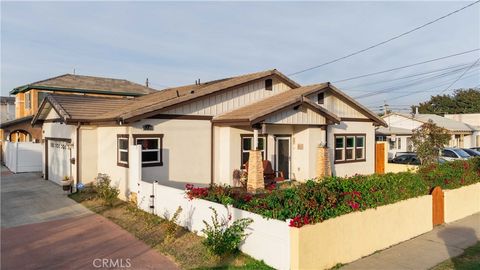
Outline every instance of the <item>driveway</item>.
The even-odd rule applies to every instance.
[[[95,214],[79,204],[68,198],[58,185],[42,179],[38,173],[11,174],[2,166],[1,189],[1,269],[180,269],[169,258],[155,251],[132,235],[104,217]]]

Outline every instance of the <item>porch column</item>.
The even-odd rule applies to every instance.
[[[248,168],[247,191],[255,193],[255,192],[260,191],[264,189],[263,165],[261,151],[257,150],[251,150],[249,153]]]
[[[321,179],[326,176],[331,176],[331,166],[329,158],[328,150],[327,146],[320,145],[322,146],[318,146],[317,151],[316,177],[320,179]]]

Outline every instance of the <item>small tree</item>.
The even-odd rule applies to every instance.
[[[441,148],[448,144],[450,137],[447,130],[443,128],[439,127],[430,120],[418,128],[414,130],[412,137],[412,141],[415,148],[418,156],[422,164],[430,164],[435,162],[438,160]]]

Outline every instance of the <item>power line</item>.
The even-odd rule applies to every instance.
[[[441,57],[420,62],[403,66],[393,68],[381,71],[356,76],[347,78],[341,80],[333,81],[333,83],[336,83],[348,81],[357,79],[376,75],[385,73],[402,69],[410,67],[428,63],[445,59],[453,57],[470,53],[480,50],[480,48],[475,48],[477,49],[474,49],[458,53]]]
[[[407,87],[432,81],[432,80],[445,77],[456,73],[461,71],[467,68],[463,68],[461,69],[445,72],[437,75],[416,79],[411,81],[406,84],[398,85],[392,87],[386,88],[380,90],[367,92],[365,94],[354,97],[356,99],[364,98],[369,97],[374,95],[397,90]]]
[[[338,58],[329,61],[316,66],[315,66],[302,70],[289,74],[287,75],[292,76],[321,67],[326,65],[331,64],[350,57],[361,53],[382,45],[399,38],[409,34],[423,28],[452,15],[472,6],[480,2],[479,0],[468,5],[456,10],[449,13],[438,18],[428,22],[420,26],[414,28],[408,31],[402,33],[386,40],[375,44],[363,49],[354,52]]]
[[[474,66],[480,61],[480,58],[479,58],[473,63],[467,68],[469,69],[467,69],[453,82],[446,88],[442,91],[439,93],[442,94],[448,90],[449,90],[451,86],[452,86],[466,74],[464,73],[466,73]]]

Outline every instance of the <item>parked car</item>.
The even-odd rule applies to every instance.
[[[469,155],[473,157],[474,156],[480,156],[480,152],[477,150],[465,148],[462,148],[462,150],[463,150],[469,154]]]
[[[473,147],[469,148],[480,152],[480,147]]]
[[[415,153],[413,154],[408,153],[410,154],[405,153],[398,156],[397,156],[390,161],[391,163],[402,164],[416,165],[420,165],[420,160]]]
[[[444,148],[441,153],[441,157],[448,161],[457,160],[462,160],[470,158],[471,156],[466,152],[462,149],[458,148]]]

